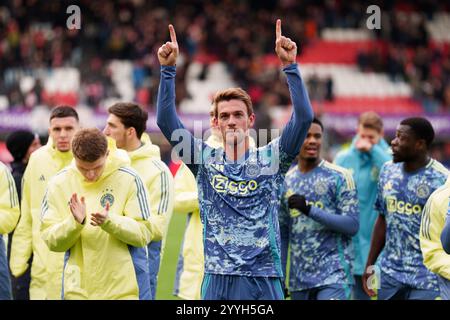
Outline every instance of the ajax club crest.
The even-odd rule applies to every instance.
[[[327,184],[323,181],[320,180],[314,183],[314,187],[316,194],[321,195],[323,195],[327,193],[328,187],[327,189]]]
[[[255,177],[259,175],[260,169],[258,165],[254,163],[251,163],[246,166],[246,174],[251,177]]]
[[[110,208],[113,204],[115,199],[111,192],[112,190],[107,189],[103,192],[107,192],[102,195],[102,196],[100,200],[100,203],[103,208],[107,207],[106,206],[106,203],[109,202],[110,206]]]
[[[418,186],[418,187],[416,191],[416,195],[420,198],[427,198],[430,194],[430,188],[426,185],[425,184]]]

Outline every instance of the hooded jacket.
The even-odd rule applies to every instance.
[[[52,140],[50,138],[48,143],[44,146],[33,152],[31,156],[23,177],[23,182],[21,206],[21,216],[18,224],[13,236],[12,241],[10,263],[10,267],[12,274],[16,277],[21,276],[29,268],[28,261],[33,253],[33,260],[31,268],[30,299],[34,300],[52,299],[60,299],[61,283],[61,279],[63,264],[63,254],[50,251],[41,238],[40,233],[40,216],[41,206],[49,180],[58,172],[71,163],[73,157],[71,152],[61,152],[54,148]]]
[[[20,215],[19,206],[19,202],[14,180],[8,168],[4,164],[0,162],[0,300],[7,299],[11,299],[11,286],[5,244],[3,240],[2,235],[10,233],[16,225]]]
[[[143,144],[140,148],[128,153],[131,160],[131,167],[136,170],[142,179],[147,189],[150,199],[150,206],[151,214],[155,222],[155,234],[153,240],[148,246],[149,269],[152,294],[152,298],[155,299],[157,279],[162,254],[164,249],[165,237],[172,214],[174,198],[174,182],[170,171],[166,164],[161,160],[159,147],[152,144],[149,136],[145,132],[141,139]]]
[[[159,147],[152,143],[149,136],[144,133],[142,139],[143,144],[140,148],[128,153],[131,163],[131,167],[136,170],[147,188],[149,195],[151,204],[150,209],[152,214],[155,218],[155,233],[153,237],[153,241],[157,241],[162,240],[167,230],[173,207],[173,179],[167,166],[161,160]]]
[[[334,163],[348,169],[352,172],[358,195],[360,218],[360,227],[358,232],[353,238],[353,243],[355,255],[353,273],[358,276],[363,274],[369,251],[372,232],[375,221],[378,215],[374,208],[377,191],[377,185],[379,173],[383,164],[392,158],[389,150],[389,146],[384,139],[380,139],[379,144],[374,145],[369,152],[361,152],[355,146],[358,135],[353,140],[349,149],[341,151],[335,158]]]
[[[129,158],[124,151],[111,148],[103,172],[96,182],[87,182],[74,164],[63,170],[52,179],[42,205],[41,230],[43,239],[51,251],[65,252],[63,279],[63,286],[61,294],[62,299],[150,299],[150,293],[147,262],[146,246],[150,241],[154,233],[153,225],[150,220],[150,211],[147,191],[140,177],[129,165]],[[73,192],[85,197],[86,209],[86,218],[83,224],[77,222],[70,211],[68,204]],[[111,203],[107,220],[100,226],[92,226],[90,222],[91,212],[102,212],[107,202]]]
[[[189,168],[183,162],[175,175],[175,197],[174,212],[181,214],[187,214],[187,221],[183,240],[178,260],[174,291],[174,295],[186,300],[199,300],[200,298],[204,269],[203,225],[200,217],[198,193],[197,183],[195,177]],[[222,140],[215,135],[211,135],[206,142],[209,145],[214,148],[218,148],[222,146]],[[254,147],[254,140],[250,138],[250,145]]]
[[[0,162],[0,227],[0,235],[7,234],[14,230],[20,215],[19,206],[18,196],[13,177],[12,176],[8,168],[4,164]]]
[[[433,192],[429,198],[423,210],[421,221],[420,234],[420,245],[423,257],[424,265],[432,272],[440,276],[450,280],[450,256],[444,251],[441,239],[441,234],[450,213],[450,178],[448,178],[445,184]]]

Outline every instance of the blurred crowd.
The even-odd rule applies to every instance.
[[[327,0],[314,1],[276,0],[260,2],[255,0],[241,1],[230,0],[205,2],[200,0],[166,1],[125,0],[117,1],[63,0],[59,1],[31,0],[6,0],[0,6],[0,96],[6,97],[6,106],[13,109],[30,108],[41,104],[51,106],[63,102],[97,108],[111,99],[124,98],[123,91],[114,76],[110,61],[128,59],[131,63],[132,96],[126,96],[152,110],[155,101],[159,76],[159,67],[155,53],[158,47],[168,39],[167,24],[172,23],[176,26],[183,62],[177,67],[177,102],[190,97],[184,81],[187,68],[192,61],[203,61],[206,70],[209,62],[219,60],[225,63],[235,82],[251,94],[257,111],[265,115],[269,105],[288,105],[289,96],[286,86],[279,80],[280,74],[277,65],[267,64],[267,54],[272,54],[274,46],[274,22],[277,17],[283,17],[283,33],[297,41],[300,50],[319,37],[323,28],[364,28],[367,17],[366,9],[369,4],[378,4],[388,10],[379,37],[387,41],[387,45],[371,52],[359,55],[358,62],[362,69],[386,72],[394,79],[406,79],[412,84],[415,96],[422,101],[426,111],[436,111],[442,104],[450,109],[450,55],[447,51],[429,46],[429,37],[424,27],[424,20],[432,18],[434,12],[447,9],[440,1],[417,1],[411,10],[421,11],[422,17],[416,22],[395,14],[397,8],[401,8],[404,1],[349,1]],[[53,94],[44,88],[41,75],[58,67],[74,67],[80,71],[76,93]],[[306,79],[314,99],[333,99],[332,79]],[[81,8],[81,30],[68,30],[65,23],[70,14],[66,13],[66,8],[74,3]],[[323,89],[313,89],[316,83]]]
[[[369,52],[361,52],[358,56],[358,65],[363,71],[386,72],[392,81],[406,81],[411,85],[413,92],[413,97],[422,104],[426,112],[450,111],[450,47],[448,43],[439,43],[431,41],[429,31],[426,27],[426,21],[431,20],[436,12],[448,10],[449,6],[434,10],[428,7],[423,8],[421,12],[415,12],[413,7],[405,5],[402,11],[394,11],[384,17],[382,21],[382,28],[377,32],[380,43]]]

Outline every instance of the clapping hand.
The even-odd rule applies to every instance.
[[[75,219],[78,223],[83,224],[86,216],[86,211],[85,198],[81,197],[79,201],[77,194],[73,193],[69,202],[69,204],[70,210]]]
[[[107,202],[104,209],[102,212],[94,213],[91,214],[91,225],[94,226],[101,226],[108,218],[110,205],[109,202]]]

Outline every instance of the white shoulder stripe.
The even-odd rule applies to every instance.
[[[297,166],[295,166],[290,169],[288,171],[286,175],[291,175],[292,174],[298,169]]]
[[[46,213],[47,213],[48,209],[48,199],[47,201],[48,193],[48,189],[47,189],[41,203],[41,221]]]
[[[449,175],[449,170],[441,163],[433,159],[432,168],[441,173],[445,175]]]
[[[159,202],[158,211],[158,215],[162,214],[167,211],[169,203],[169,180],[167,170],[165,170],[163,166],[156,160],[152,160],[152,163],[160,170],[161,174],[161,197]]]
[[[331,163],[327,161],[324,161],[323,165],[328,168],[337,172],[343,175],[346,182],[348,188],[352,190],[353,189],[355,189],[355,184],[352,175],[350,171],[342,167]]]
[[[137,173],[133,170],[131,170],[128,168],[122,167],[118,170],[127,173],[133,176],[136,184],[137,190],[137,195],[142,217],[146,220],[150,217],[150,211],[148,207],[148,204],[147,199],[148,199],[146,190],[141,179]]]

